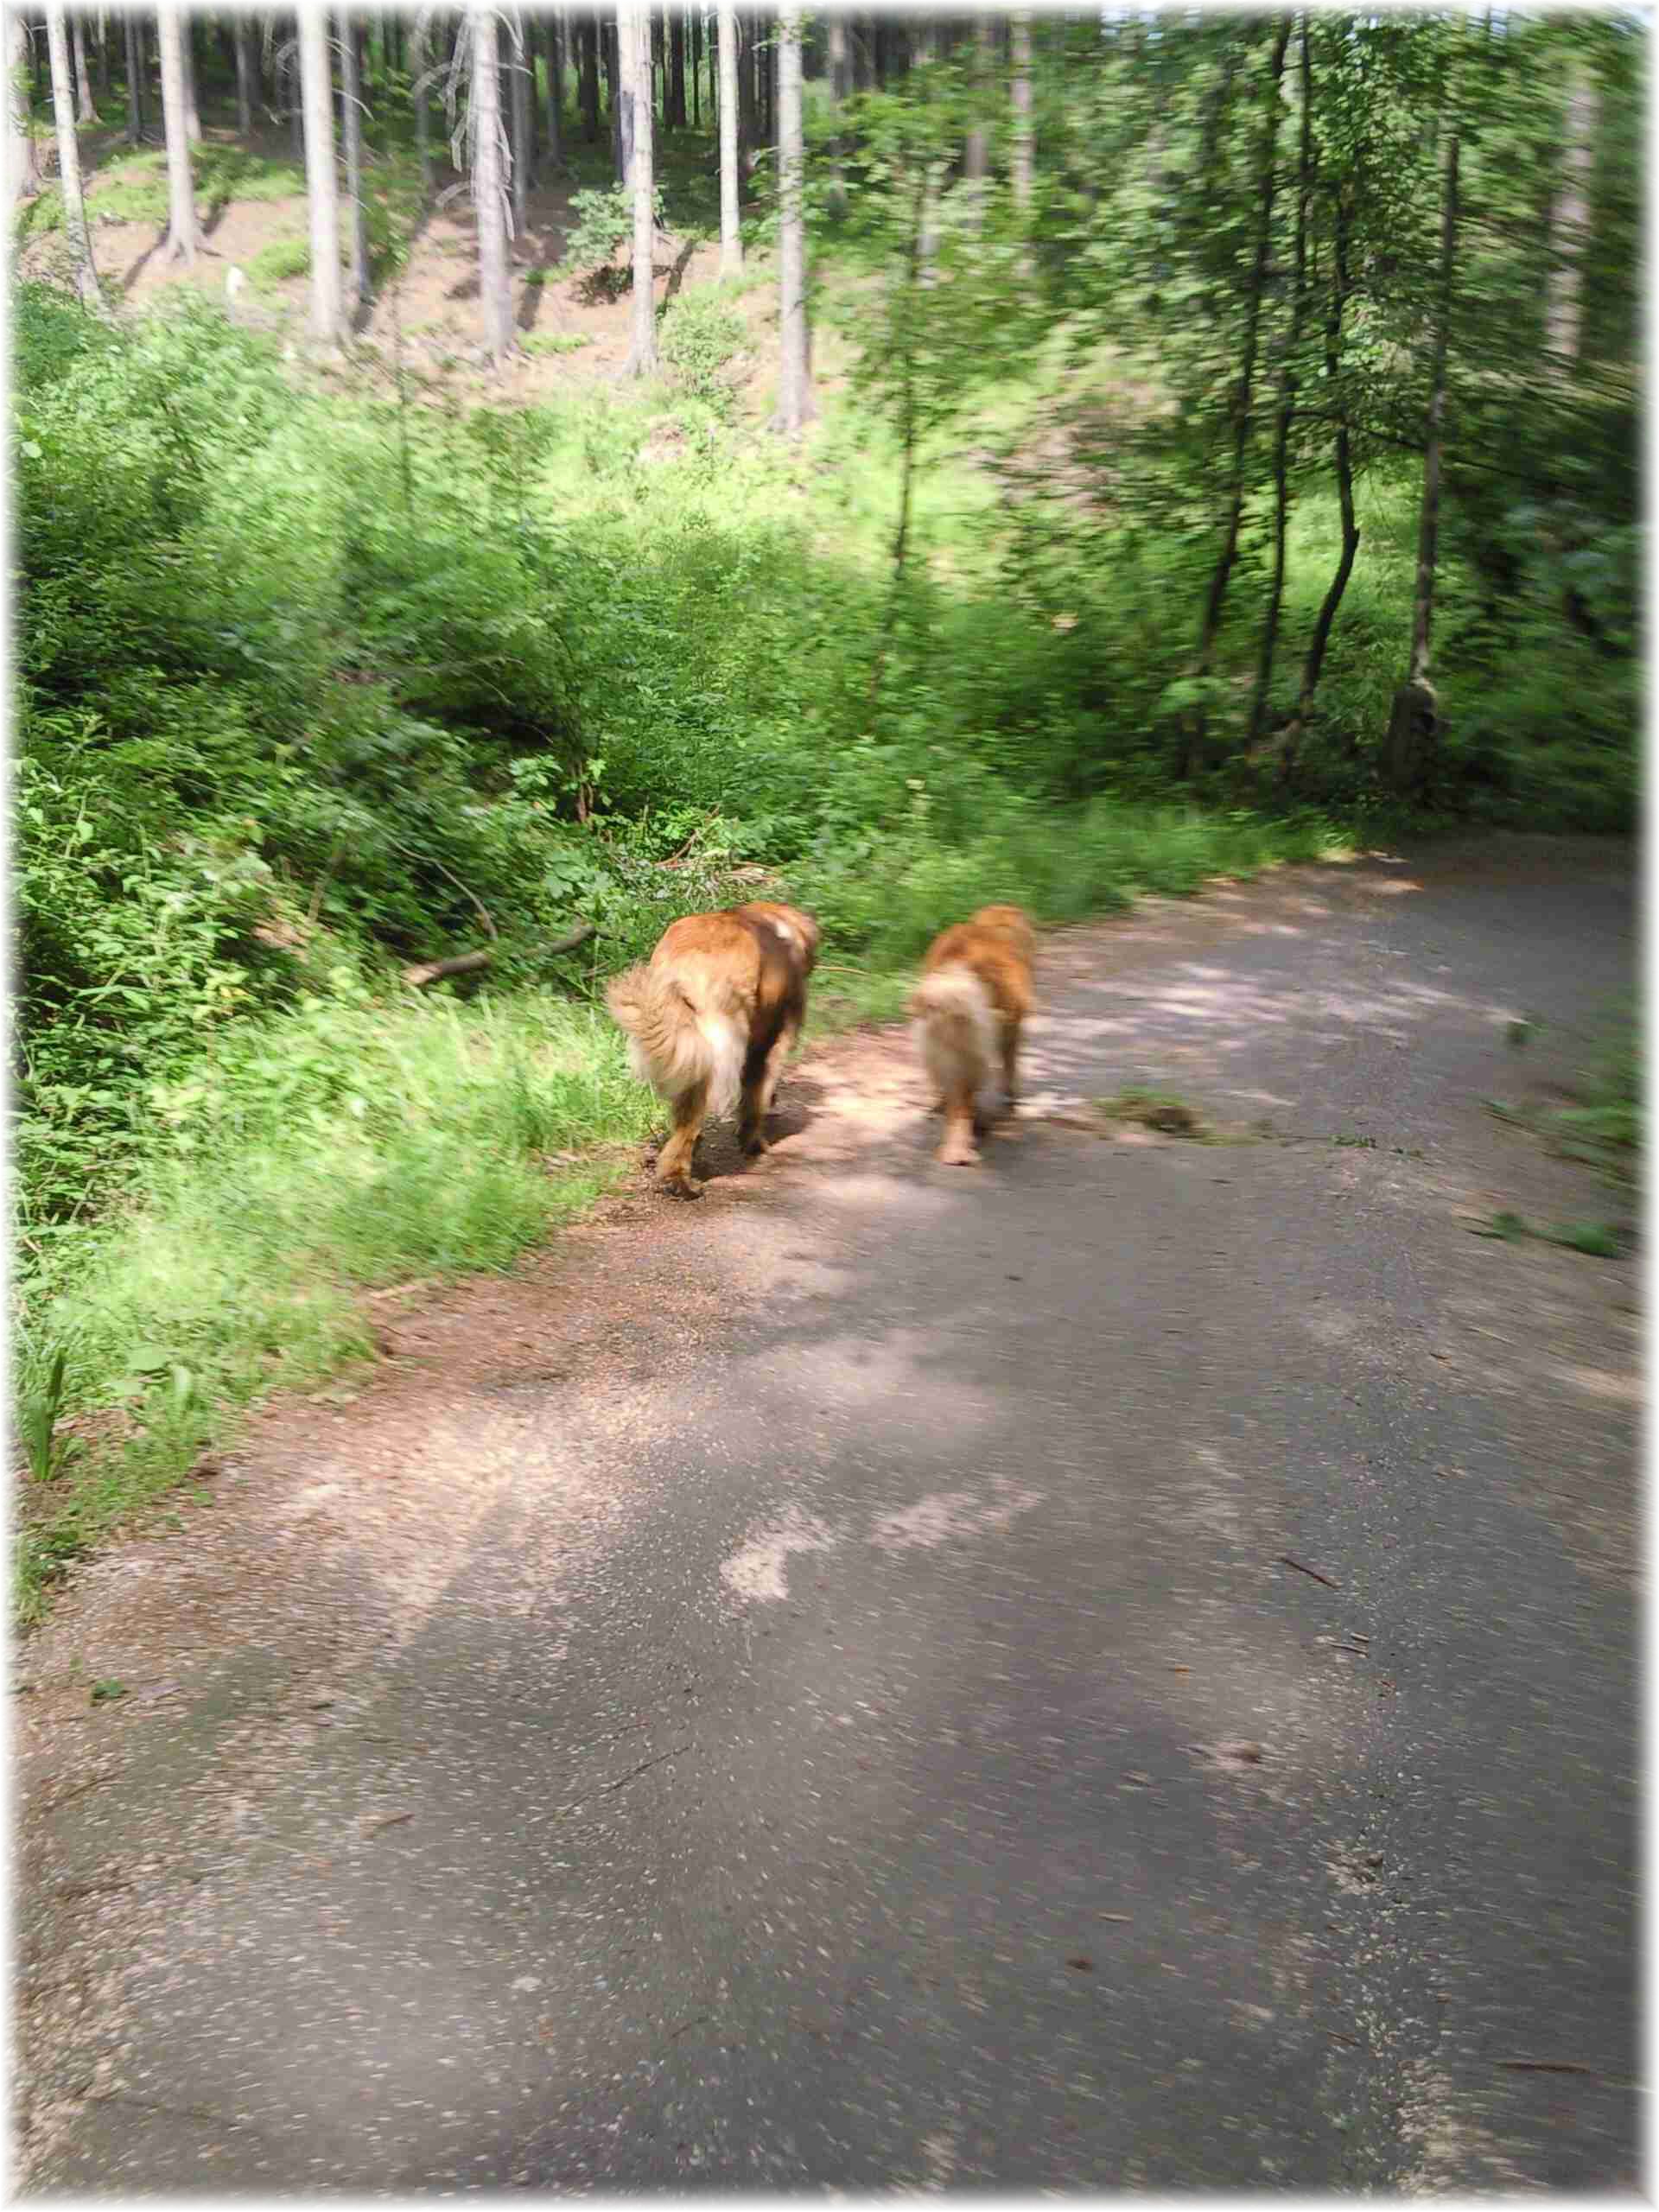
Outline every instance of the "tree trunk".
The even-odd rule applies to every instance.
[[[739,110],[736,13],[731,0],[719,0],[717,18],[721,244],[720,273],[722,278],[737,275],[742,268],[742,251],[739,217],[738,185],[738,139]]]
[[[162,97],[168,184],[169,224],[165,249],[168,256],[193,267],[197,259],[198,240],[189,145],[184,125],[183,57],[184,32],[179,0],[160,0],[157,9],[157,33],[161,54]]]
[[[618,32],[614,16],[602,25],[601,41],[606,81],[606,89],[613,155],[618,179],[623,176],[623,168],[620,130],[620,102],[619,92]]]
[[[410,24],[409,55],[415,117],[416,143],[423,194],[429,196],[434,188],[435,168],[431,148],[427,29],[424,18],[417,14]]]
[[[779,250],[781,367],[777,428],[786,439],[796,441],[812,411],[804,237],[804,160],[802,105],[802,20],[798,7],[786,7],[778,19]]]
[[[839,122],[840,111],[851,90],[848,38],[848,18],[838,13],[827,17],[827,67],[829,105],[832,118]],[[838,214],[845,213],[847,201],[842,142],[838,130],[831,143],[830,200],[832,209]]]
[[[560,23],[560,11],[555,9],[546,19],[546,165],[555,173],[564,168],[564,24]]]
[[[194,47],[194,22],[191,14],[181,12],[182,48],[184,72],[184,108],[188,137],[192,143],[202,143],[203,135],[199,110]]]
[[[634,0],[618,0],[613,29],[617,58],[613,105],[613,145],[618,180],[626,193],[632,193],[636,131],[635,122],[637,68],[630,41],[634,35],[632,14]]]
[[[747,183],[760,132],[759,80],[757,60],[759,25],[752,12],[740,18],[741,33],[738,107],[740,192]]]
[[[349,312],[353,318],[371,297],[368,235],[363,191],[363,111],[360,22],[348,10],[342,10],[337,17],[340,60],[340,105],[349,240],[346,291]]]
[[[492,363],[499,366],[514,347],[507,247],[507,200],[503,170],[505,147],[500,111],[498,21],[493,8],[482,7],[473,15],[472,118],[474,136],[473,193],[477,226],[484,349]]]
[[[1283,598],[1289,504],[1288,472],[1289,443],[1298,397],[1298,365],[1307,302],[1307,225],[1313,166],[1312,68],[1309,16],[1305,8],[1300,18],[1300,67],[1301,117],[1290,327],[1281,378],[1273,460],[1274,494],[1274,565],[1262,631],[1248,742],[1257,744],[1264,729]]]
[[[124,16],[127,89],[127,113],[125,135],[128,143],[136,147],[143,143],[144,132],[144,50],[142,27],[135,12],[129,10]]]
[[[1034,192],[1034,143],[1033,127],[1031,10],[1022,9],[1012,11],[1009,19],[1010,54],[1010,94],[1013,118],[1010,175],[1014,201],[1024,218],[1029,216]]]
[[[1549,226],[1550,268],[1546,314],[1546,347],[1555,375],[1568,378],[1584,359],[1583,296],[1585,267],[1591,245],[1590,197],[1599,129],[1600,100],[1591,62],[1582,58],[1575,67],[1567,102],[1560,184],[1551,210]]]
[[[330,348],[338,345],[343,334],[344,318],[340,247],[339,204],[330,48],[327,19],[320,10],[306,9],[298,17],[299,61],[302,80],[311,259],[311,327],[314,337]]]
[[[289,56],[287,72],[290,119],[294,138],[294,151],[296,162],[303,164],[307,162],[307,143],[302,53],[299,35],[300,18],[297,13],[291,18],[294,28],[294,38],[289,42]]]
[[[1354,564],[1360,537],[1356,518],[1350,425],[1340,380],[1342,334],[1349,286],[1348,261],[1348,211],[1342,182],[1338,180],[1333,196],[1332,283],[1326,314],[1325,357],[1327,384],[1336,411],[1334,462],[1342,522],[1342,545],[1337,569],[1319,610],[1304,666],[1296,713],[1281,756],[1281,780],[1287,780],[1294,771],[1297,752],[1311,714],[1331,632]]]
[[[84,305],[101,310],[105,303],[93,259],[86,214],[76,132],[74,80],[63,0],[47,0],[46,16],[52,95],[59,154],[65,232],[75,266],[76,288]]]
[[[577,27],[580,54],[580,91],[584,142],[596,144],[600,138],[598,64],[599,25],[596,19],[589,19]]]
[[[988,130],[983,115],[978,116],[965,137],[963,163],[963,177],[976,200],[982,199],[985,182],[988,175]],[[991,17],[982,12],[975,20],[974,86],[976,101],[983,98],[983,87],[991,67],[995,34]]]
[[[655,219],[653,166],[653,118],[652,97],[652,50],[648,12],[634,0],[627,0],[619,13],[619,30],[626,19],[628,45],[620,67],[632,73],[633,136],[632,162],[632,306],[630,350],[624,367],[626,375],[641,378],[657,372],[654,278]]]
[[[72,48],[76,92],[78,124],[96,125],[99,121],[86,59],[85,17],[78,9],[71,21]]]
[[[506,26],[509,137],[511,162],[510,199],[515,235],[522,238],[528,226],[528,194],[531,183],[532,86],[530,73],[531,61],[522,14],[509,19]]]
[[[667,99],[668,119],[672,127],[683,130],[687,124],[686,74],[686,28],[684,6],[670,0],[672,10],[669,26],[669,78]]]
[[[1408,677],[1394,696],[1385,752],[1386,779],[1396,792],[1421,797],[1431,781],[1440,728],[1437,696],[1429,678],[1433,608],[1436,577],[1438,525],[1443,459],[1443,438],[1459,214],[1460,118],[1454,107],[1446,133],[1436,324],[1425,439],[1425,463],[1414,601],[1413,637]]]
[[[251,41],[252,23],[250,17],[239,13],[232,19],[237,93],[238,132],[245,141],[252,136],[256,91],[256,76]]]
[[[1262,309],[1266,287],[1276,182],[1275,161],[1284,60],[1289,37],[1290,18],[1279,19],[1269,60],[1256,199],[1258,215],[1253,267],[1246,302],[1242,362],[1233,404],[1234,434],[1228,511],[1222,546],[1205,602],[1194,675],[1207,677],[1219,632],[1227,590],[1236,557],[1246,490],[1247,457],[1254,416],[1254,389]],[[1176,773],[1183,777],[1190,772],[1204,735],[1205,715],[1201,706],[1185,717]]]
[[[95,60],[96,96],[107,104],[111,97],[111,26],[108,9],[99,8],[97,17]]]
[[[8,115],[11,147],[11,167],[14,206],[39,191],[41,178],[28,85],[29,31],[22,8],[14,4],[6,8],[6,45],[9,74]]]
[[[702,83],[703,62],[703,35],[702,0],[690,0],[690,48],[691,125],[695,131],[701,129]]]

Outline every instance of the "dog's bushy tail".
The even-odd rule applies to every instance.
[[[680,982],[655,975],[642,963],[610,980],[606,994],[610,1013],[628,1037],[630,1065],[634,1074],[671,1103],[706,1079],[710,1086],[707,1110],[712,1116],[731,1113],[738,1100],[747,1042],[747,1027],[739,1007],[717,1005],[698,1006]]]
[[[976,1092],[991,1078],[997,1051],[996,1018],[989,994],[982,981],[968,967],[953,965],[942,968],[925,978],[912,995],[909,1007],[921,1025],[921,1052],[929,1075],[944,1096],[965,1082]]]

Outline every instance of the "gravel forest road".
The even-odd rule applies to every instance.
[[[1592,841],[1507,839],[1279,873],[1048,939],[1023,1115],[972,1173],[933,1166],[919,1067],[902,1032],[843,1037],[785,1080],[775,1152],[747,1171],[720,1138],[703,1200],[677,1206],[635,1183],[512,1277],[380,1299],[385,1359],[352,1386],[263,1414],[184,1518],[89,1565],[17,1655],[19,2187],[41,2191],[798,2189],[1636,2189],[1637,1267],[1470,1231],[1499,1209],[1549,1221],[1607,1214],[1610,1194],[1483,1102],[1557,1100],[1635,967],[1632,855]],[[1229,1142],[1198,1142],[1096,1122],[1088,1102],[1138,1083],[1180,1095]]]

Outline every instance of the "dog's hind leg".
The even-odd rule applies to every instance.
[[[1007,1105],[1010,1115],[1017,1111],[1019,1093],[1017,1065],[1021,1038],[1021,1020],[1017,1014],[1005,1019],[1001,1043],[1001,1050]]]
[[[976,1142],[974,1087],[969,1083],[963,1082],[951,1085],[947,1090],[944,1102],[946,1125],[942,1143],[937,1156],[940,1165],[969,1166],[980,1164]]]
[[[695,1152],[708,1104],[710,1086],[706,1079],[680,1095],[673,1103],[673,1128],[658,1158],[656,1172],[660,1188],[684,1198],[700,1196],[702,1187],[692,1173]]]

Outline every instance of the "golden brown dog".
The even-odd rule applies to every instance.
[[[813,918],[787,905],[762,901],[679,919],[665,931],[648,963],[637,965],[613,979],[606,990],[610,1012],[629,1038],[630,1065],[671,1108],[673,1127],[658,1155],[656,1173],[663,1189],[690,1198],[703,1187],[692,1174],[695,1149],[704,1119],[740,1107],[739,1138],[745,1154],[756,1156],[768,1149],[763,1127],[785,1057],[805,1017],[806,984],[816,960],[820,932]]]
[[[1032,975],[1037,940],[1027,917],[1015,906],[991,906],[941,932],[930,948],[909,1008],[919,1022],[918,1040],[925,1066],[938,1090],[947,1124],[938,1157],[942,1165],[978,1165],[975,1139],[976,1099],[988,1083],[1000,1055],[1010,1112],[1017,1103],[1017,1063],[1023,1024],[1033,1006]]]

